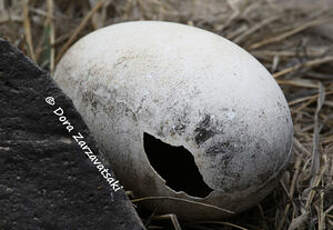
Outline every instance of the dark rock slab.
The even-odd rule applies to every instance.
[[[75,109],[71,101],[56,85],[47,72],[43,71],[35,65],[19,51],[4,40],[0,39],[0,230],[17,229],[48,229],[106,229],[110,230],[125,229],[135,230],[144,228],[135,210],[122,189],[115,192],[72,137],[75,133],[80,132],[93,153],[102,158],[94,140],[79,114]],[[68,133],[67,125],[62,125],[58,118],[53,112],[57,106],[61,106],[67,118],[74,130]],[[45,102],[45,97],[53,96],[57,104],[53,107]],[[106,168],[110,168],[106,161],[102,161]]]

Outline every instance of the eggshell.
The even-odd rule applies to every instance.
[[[137,21],[117,24],[100,29],[84,37],[71,47],[58,64],[54,78],[61,88],[71,99],[93,133],[102,150],[107,154],[118,177],[127,190],[131,190],[139,197],[159,197],[142,202],[149,208],[153,209],[157,206],[160,213],[175,213],[179,218],[190,219],[215,219],[231,215],[225,209],[237,213],[255,205],[260,201],[274,188],[290,157],[292,144],[293,126],[288,105],[281,90],[269,72],[255,58],[235,44],[213,33],[193,27],[176,23],[152,21]],[[144,148],[143,138],[144,132],[172,146],[183,146],[191,153],[205,184],[214,191],[203,197],[192,196],[182,191],[177,191],[166,185],[165,181],[151,165]],[[169,165],[170,173],[174,165]]]

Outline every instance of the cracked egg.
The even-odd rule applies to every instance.
[[[138,197],[147,197],[141,201],[146,207],[159,213],[173,213],[182,219],[203,220],[216,219],[240,212],[257,204],[273,189],[290,158],[293,132],[293,127],[288,105],[281,90],[269,72],[255,58],[235,44],[213,33],[193,27],[176,23],[152,21],[141,21],[116,24],[98,30],[84,37],[71,47],[58,64],[55,75],[56,82],[71,99],[92,132],[101,149],[110,159],[112,167],[121,183]]]

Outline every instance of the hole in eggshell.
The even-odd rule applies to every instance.
[[[187,150],[183,146],[179,146],[175,147],[165,143],[158,139],[144,132],[144,148],[148,158],[151,165],[158,174],[166,181],[166,185],[175,191],[183,191],[192,196],[203,198],[210,194],[213,190],[207,186],[194,161],[193,155]]]

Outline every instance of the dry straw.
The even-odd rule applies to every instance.
[[[44,68],[53,71],[56,63],[70,46],[79,38],[101,26],[129,20],[161,20],[174,21],[196,26],[212,31],[232,40],[249,51],[262,62],[278,81],[288,100],[294,123],[294,140],[293,159],[275,191],[255,208],[231,219],[212,222],[184,222],[172,214],[160,215],[156,212],[148,213],[141,211],[140,201],[154,198],[132,197],[148,229],[169,229],[171,224],[176,229],[203,229],[207,230],[220,229],[333,229],[333,62],[333,42],[317,29],[319,25],[333,24],[332,10],[314,8],[306,12],[300,8],[284,10],[268,1],[225,1],[211,0],[207,1],[189,0],[180,1],[174,0],[161,1],[157,0],[72,1],[62,0],[52,1],[32,0],[16,1],[0,1],[0,35],[10,40]]]

